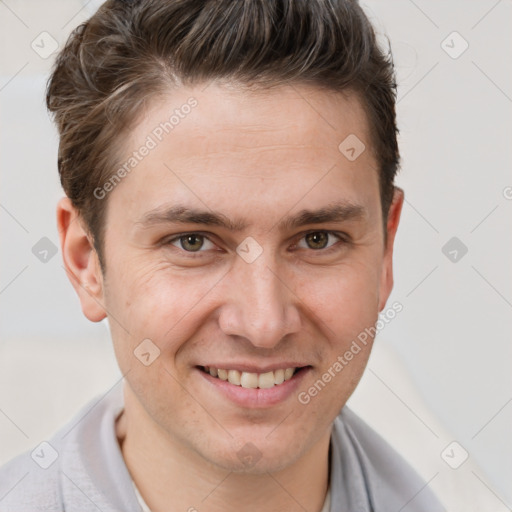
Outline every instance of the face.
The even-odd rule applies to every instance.
[[[307,87],[282,87],[264,92],[244,92],[211,84],[207,88],[180,89],[152,103],[126,141],[125,162],[137,151],[145,154],[108,193],[104,254],[106,274],[99,277],[95,300],[84,294],[81,301],[85,314],[96,321],[106,314],[96,306],[100,302],[108,315],[117,359],[126,378],[131,402],[140,409],[146,423],[157,427],[171,443],[227,470],[274,471],[291,464],[330,432],[332,422],[360,380],[370,352],[371,338],[348,360],[345,356],[361,332],[375,324],[392,288],[391,252],[402,199],[395,197],[388,223],[388,241],[385,245],[376,159],[372,155],[365,115],[356,96],[330,93]],[[341,143],[352,133],[367,147],[357,158]],[[179,112],[168,134],[161,127],[176,108]],[[254,467],[243,466],[246,451],[260,459]]]

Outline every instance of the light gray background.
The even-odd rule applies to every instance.
[[[396,416],[401,413],[417,430],[403,431],[401,436],[410,436],[411,456],[417,444],[428,443],[443,474],[458,471],[447,468],[439,453],[453,439],[465,449],[478,470],[466,472],[466,484],[484,494],[497,512],[512,508],[512,393],[511,362],[512,304],[511,237],[512,229],[511,118],[512,96],[512,2],[508,0],[437,1],[375,0],[363,3],[379,31],[389,35],[398,71],[399,87],[398,111],[402,167],[397,183],[406,190],[406,201],[395,256],[396,284],[389,304],[396,300],[405,308],[379,336],[379,350],[393,355],[394,364],[379,364],[387,358],[376,356],[352,400],[354,407],[390,439],[400,426]],[[54,57],[41,58],[30,46],[46,30],[62,46],[71,30],[94,11],[100,2],[5,0],[0,1],[0,224],[1,228],[0,321],[0,463],[45,439],[89,399],[109,389],[120,378],[105,325],[89,323],[81,314],[79,303],[62,269],[60,253],[43,264],[32,252],[32,247],[44,236],[58,245],[54,206],[61,193],[56,166],[57,135],[44,109],[44,85]],[[447,54],[441,43],[455,30],[470,46],[458,59]],[[468,253],[456,262],[449,261],[441,249],[454,236],[468,247]],[[451,35],[444,44],[452,54],[461,48],[463,41]],[[410,384],[401,387],[393,365],[402,368]],[[429,423],[417,402],[421,402],[444,434]]]

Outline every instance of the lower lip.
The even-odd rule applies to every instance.
[[[303,367],[294,374],[291,379],[285,381],[281,384],[275,385],[271,388],[259,389],[261,388],[244,388],[212,376],[198,368],[194,368],[202,377],[220,393],[236,404],[242,407],[253,408],[263,408],[272,406],[283,402],[292,395],[297,388],[304,377],[311,369],[311,367]]]

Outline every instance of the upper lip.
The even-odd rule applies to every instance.
[[[265,373],[279,369],[294,368],[300,368],[308,365],[303,363],[291,362],[280,362],[263,365],[258,365],[234,362],[228,362],[224,363],[211,363],[200,365],[198,366],[220,369],[233,370],[237,370],[241,372],[256,373]]]

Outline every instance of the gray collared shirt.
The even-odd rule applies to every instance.
[[[123,408],[122,382],[104,396],[91,402],[79,412],[71,422],[55,434],[48,442],[38,446],[34,451],[21,454],[0,468],[0,512],[37,512],[41,511],[63,512],[142,512],[116,437],[115,420]],[[445,510],[432,492],[405,461],[377,434],[345,406],[334,422],[331,438],[330,512],[441,512]]]

